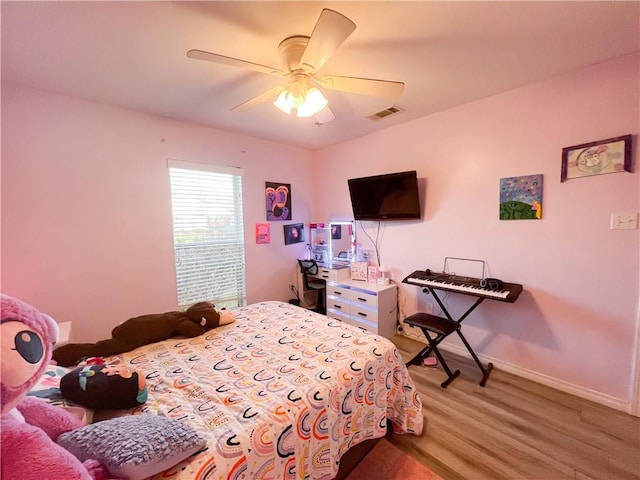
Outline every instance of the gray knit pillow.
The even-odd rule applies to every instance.
[[[57,440],[58,444],[75,455],[81,461],[95,459],[104,465],[111,475],[131,480],[141,480],[161,472],[177,464],[205,447],[207,441],[202,438],[190,427],[178,421],[155,415],[145,414],[119,417],[88,425],[60,435]]]

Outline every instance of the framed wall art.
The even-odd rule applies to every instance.
[[[604,140],[563,148],[562,153],[562,160],[561,181],[563,182],[569,179],[595,175],[621,172],[626,171],[631,173],[631,134]]]
[[[270,224],[266,223],[256,223],[256,227],[255,231],[256,237],[256,244],[270,244]]]
[[[284,229],[285,245],[300,243],[305,241],[304,228],[303,223],[284,225]]]
[[[500,179],[500,220],[542,219],[542,196],[543,174],[504,178]]]
[[[266,221],[284,221],[292,219],[291,198],[291,185],[282,183],[270,182],[265,182],[266,217]]]

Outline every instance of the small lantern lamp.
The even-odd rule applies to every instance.
[[[390,281],[389,276],[389,270],[386,266],[382,265],[379,269],[380,274],[376,282],[380,285],[389,285]]]

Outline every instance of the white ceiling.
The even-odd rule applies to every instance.
[[[162,116],[313,149],[320,148],[605,60],[640,50],[640,2],[579,1],[496,2],[492,1],[450,2],[322,2],[227,1],[223,2],[1,2],[2,82],[13,82]],[[394,101],[333,91],[325,91],[336,119],[318,127],[312,118],[287,117],[269,102],[241,114],[229,109],[283,82],[280,78],[241,69],[186,58],[186,51],[195,48],[282,68],[276,46],[290,35],[310,35],[322,8],[331,8],[355,21],[357,28],[319,73],[385,79],[406,82],[402,96]],[[395,103],[404,112],[376,122],[365,118]]]

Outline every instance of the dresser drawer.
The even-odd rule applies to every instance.
[[[335,319],[348,324],[353,324],[352,320],[347,313],[329,308],[327,310],[327,316],[331,318]]]
[[[352,325],[363,329],[376,334],[379,334],[378,329],[378,324],[369,320],[370,319],[365,319],[361,317],[354,317],[352,314],[349,318],[348,324],[349,323]]]
[[[348,288],[344,287],[339,284],[327,283],[326,290],[326,294],[328,297],[331,296],[337,298],[342,298],[348,301],[350,298],[350,291]]]
[[[378,313],[376,309],[366,305],[351,303],[349,312],[351,316],[362,322],[377,326],[378,320]]]
[[[343,312],[348,315],[350,308],[350,303],[348,300],[341,297],[337,297],[332,295],[327,295],[327,309],[332,309]]]
[[[378,304],[378,297],[376,293],[370,292],[361,291],[356,289],[351,289],[346,291],[345,296],[353,303],[357,303],[370,306],[371,308],[376,309]]]
[[[317,277],[332,281],[338,281],[348,279],[350,275],[350,271],[349,268],[335,268],[319,267]]]

